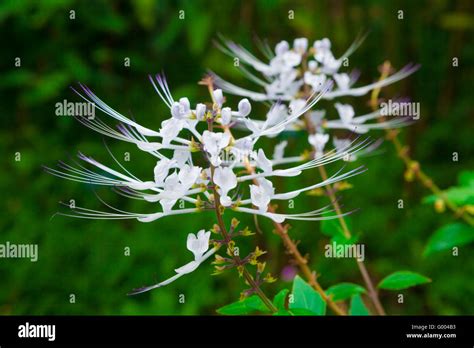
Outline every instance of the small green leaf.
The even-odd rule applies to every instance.
[[[424,255],[429,255],[436,252],[445,250],[450,249],[455,246],[461,246],[474,241],[474,227],[469,226],[463,223],[454,223],[443,226],[439,229],[433,234],[429,240],[424,252]]]
[[[327,295],[332,297],[333,301],[339,301],[344,300],[350,298],[355,295],[366,293],[366,289],[359,285],[351,283],[341,283],[330,287],[326,291]]]
[[[409,271],[400,271],[393,273],[383,279],[378,285],[379,288],[389,290],[399,290],[426,283],[431,282],[431,279],[416,273]]]
[[[285,309],[285,300],[289,291],[288,289],[283,289],[276,295],[275,296],[273,300],[273,303],[277,309]]]
[[[360,295],[356,295],[352,297],[350,305],[349,313],[350,315],[359,316],[366,316],[370,314],[369,311],[362,300],[361,296]]]
[[[296,309],[298,310],[303,309],[309,311],[314,315],[324,315],[326,311],[326,304],[319,293],[318,293],[308,284],[300,277],[296,276],[293,283],[292,296],[293,294],[293,301],[290,302],[289,306],[291,311],[294,313]],[[304,315],[300,311],[296,311],[300,313],[297,315]]]
[[[341,236],[339,237],[344,237],[344,233],[340,223],[339,219],[332,219],[328,220],[325,220],[321,221],[321,232],[325,235],[330,237]],[[343,217],[349,229],[350,231],[352,227],[352,225],[351,220],[347,217]],[[325,216],[330,216],[333,214],[329,213],[326,213],[322,215]]]
[[[243,300],[229,304],[216,310],[219,314],[228,315],[238,315],[249,314],[257,312],[268,312],[268,309],[263,302],[258,296],[254,295]]]

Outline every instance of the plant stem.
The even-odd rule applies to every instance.
[[[271,301],[260,288],[251,275],[245,267],[243,264],[243,275],[245,279],[254,292],[260,297],[263,302],[272,313],[277,312],[278,310]],[[214,183],[213,183],[213,187],[214,203],[216,215],[221,234],[226,242],[230,242],[230,238],[228,233],[221,213],[220,198]],[[239,256],[232,254],[231,256],[238,265],[241,265],[241,260]],[[214,166],[211,165],[211,181],[213,182],[214,170]]]
[[[231,256],[237,265],[241,265],[243,269],[242,274],[246,281],[252,289],[261,299],[267,308],[273,313],[277,312],[278,310],[271,301],[265,294],[260,287],[255,281],[244,265],[242,265],[240,257],[232,253]],[[231,239],[225,225],[221,212],[220,197],[217,191],[216,186],[214,182],[214,176],[215,168],[211,163],[210,167],[211,173],[211,178],[214,201],[215,212],[217,218],[220,231],[225,241],[228,243]],[[202,84],[207,84],[210,95],[215,106],[215,99],[213,93],[213,88],[212,79],[207,80],[203,79]],[[213,123],[211,119],[208,123],[208,127],[209,131],[213,131]]]
[[[442,200],[443,200],[446,206],[454,213],[456,217],[460,217],[467,223],[472,226],[474,226],[474,219],[463,209],[459,207],[449,199],[446,195],[434,182],[432,178],[422,171],[420,164],[412,159],[409,154],[409,150],[408,146],[402,144],[398,136],[397,130],[385,129],[387,139],[391,141],[395,147],[398,157],[400,157],[408,170],[413,170],[415,176],[422,185],[431,191]],[[371,107],[374,111],[378,109],[378,97],[382,88],[377,88],[372,91],[370,102]],[[379,82],[383,80],[389,76],[391,69],[391,63],[386,60],[382,66]],[[381,116],[378,122],[383,122],[385,117]]]

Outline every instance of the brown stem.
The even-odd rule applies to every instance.
[[[230,237],[225,225],[221,212],[220,197],[217,191],[216,186],[214,183],[214,175],[215,167],[212,165],[210,165],[212,187],[214,199],[214,203],[215,211],[221,233],[225,241],[228,242],[230,241]],[[255,281],[244,265],[242,265],[243,269],[242,273],[245,279],[254,292],[258,295],[269,310],[274,313],[278,311],[271,301],[265,294],[260,287]],[[239,256],[232,254],[231,256],[237,265],[241,265],[241,260]],[[211,132],[213,128],[213,121],[208,122],[208,128]],[[212,91],[212,85],[209,85],[209,90],[214,103],[215,103]]]
[[[263,302],[268,308],[272,312],[277,312],[278,310],[260,288],[251,275],[243,264],[243,275],[245,279],[254,292],[261,298]],[[219,202],[220,198],[218,193],[214,184],[213,185],[214,205],[220,231],[225,241],[228,242],[230,241],[229,235],[226,228],[221,212],[221,207]],[[239,256],[232,254],[232,257],[237,265],[241,265],[241,260]],[[214,167],[211,165],[211,180],[213,183]]]

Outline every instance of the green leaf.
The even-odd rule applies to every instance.
[[[340,223],[339,219],[332,219],[328,220],[322,220],[321,223],[321,232],[325,235],[330,237],[341,236],[339,237],[344,237],[344,233]],[[348,217],[344,217],[344,219],[350,231],[351,229],[352,231],[352,225],[351,221]],[[329,216],[333,214],[329,213],[326,213],[322,215],[325,216]]]
[[[416,273],[409,271],[400,271],[393,273],[383,279],[378,285],[379,288],[389,290],[399,290],[426,283],[431,282],[431,279]]]
[[[461,246],[474,241],[474,227],[469,226],[463,223],[453,223],[444,226],[440,228],[433,234],[429,240],[424,252],[424,256],[437,252],[445,250],[450,249],[455,246]]]
[[[217,309],[217,313],[225,315],[237,315],[250,314],[256,312],[268,312],[268,309],[263,302],[258,296],[254,295],[243,300],[232,303]]]
[[[366,293],[366,289],[359,285],[351,283],[342,283],[332,286],[326,290],[327,295],[332,297],[333,301],[339,301],[344,300],[350,298],[355,295]]]
[[[293,283],[292,296],[293,294],[293,301],[289,305],[291,311],[294,312],[301,309],[309,311],[314,315],[324,315],[326,311],[326,304],[319,293],[318,293],[308,284],[300,277],[296,276]],[[300,311],[298,315],[303,315]]]
[[[277,309],[285,309],[285,300],[289,291],[288,289],[283,289],[276,295],[275,296],[273,300],[273,303]]]
[[[349,313],[350,315],[361,316],[366,316],[370,314],[369,311],[362,300],[361,296],[360,295],[356,295],[352,297],[350,305]]]

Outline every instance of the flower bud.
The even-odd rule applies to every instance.
[[[241,116],[245,117],[249,115],[251,111],[251,105],[248,99],[246,98],[245,98],[241,100],[238,105],[238,110]]]
[[[224,99],[223,94],[221,89],[217,89],[213,91],[213,95],[216,103],[220,106],[224,103]]]
[[[289,43],[286,41],[282,41],[278,43],[275,48],[275,52],[277,56],[281,55],[289,50]]]
[[[317,69],[317,65],[318,65],[316,61],[314,60],[312,60],[308,62],[308,67],[310,71],[315,71]]]
[[[434,208],[437,213],[443,213],[445,210],[445,204],[444,200],[440,199],[437,199],[434,204]]]
[[[202,121],[204,119],[205,111],[206,113],[206,108],[205,104],[200,103],[196,105],[196,118],[200,121]]]
[[[298,38],[294,40],[294,44],[293,44],[295,52],[302,54],[306,52],[308,45],[308,39],[306,38]]]
[[[181,119],[181,107],[180,103],[176,102],[174,102],[171,108],[171,113],[174,118]]]
[[[231,113],[231,109],[228,107],[223,107],[221,111],[221,121],[222,125],[226,126],[227,125],[231,122],[231,117],[232,117]]]

